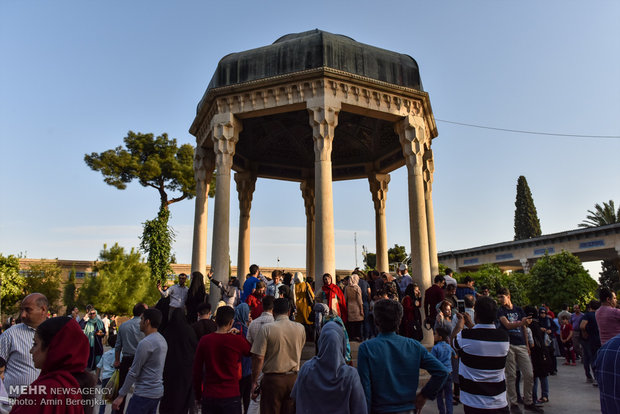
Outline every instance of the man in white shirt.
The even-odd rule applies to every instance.
[[[246,339],[252,344],[258,333],[262,327],[266,324],[274,322],[273,312],[274,300],[275,300],[273,296],[265,296],[262,301],[263,309],[263,313],[257,318],[252,321],[249,326],[247,335]]]
[[[457,281],[453,276],[452,278],[453,272],[453,270],[449,268],[446,268],[444,278],[446,286],[451,284],[455,286],[457,285]]]
[[[169,306],[170,308],[169,315],[172,315],[174,308],[181,308],[185,313],[185,304],[187,297],[188,293],[188,289],[185,285],[187,278],[187,274],[181,273],[178,277],[178,283],[170,287],[166,290],[162,290],[161,284],[158,280],[157,287],[161,294],[162,298],[170,297],[170,302]]]
[[[47,318],[48,306],[48,299],[40,293],[33,293],[22,299],[20,314],[22,323],[12,326],[0,336],[0,355],[6,362],[6,370],[4,383],[10,397],[15,399],[22,393],[20,387],[30,385],[39,376],[40,370],[35,368],[30,351],[33,345],[35,330]]]

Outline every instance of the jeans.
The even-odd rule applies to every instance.
[[[516,389],[515,385],[516,381],[516,371],[518,366],[523,382],[523,401],[527,406],[533,403],[532,395],[533,385],[533,371],[529,354],[525,345],[510,345],[507,357],[505,373],[506,377],[507,399],[509,405],[517,405],[517,400]]]
[[[134,394],[131,398],[128,405],[126,412],[128,414],[156,414],[158,405],[160,400],[159,398],[155,399],[143,397]]]
[[[371,325],[372,321],[369,314],[370,312],[368,303],[364,303],[363,305],[364,319],[362,326],[362,339],[366,340],[370,338],[371,336],[372,327]]]
[[[99,413],[100,414],[104,414],[105,412],[106,402],[104,398],[100,406]],[[111,378],[104,378],[106,379],[102,379],[101,386],[103,388],[106,386],[110,379]]]
[[[439,392],[437,396],[437,406],[440,414],[453,414],[453,405],[452,382],[452,378],[448,376],[448,378]]]
[[[241,398],[239,395],[238,397],[224,398],[203,398],[202,403],[202,414],[242,414],[242,409]]]
[[[592,379],[592,375],[594,372],[594,364],[596,357],[596,353],[597,351],[596,346],[592,345],[588,340],[581,339],[581,342],[583,354],[583,362],[584,366],[585,374],[588,379]]]
[[[538,381],[540,380],[541,386],[541,397],[546,397],[547,399],[549,395],[549,391],[548,378],[547,376],[543,377],[534,377],[533,388],[532,394],[534,402],[538,399],[537,396]]]

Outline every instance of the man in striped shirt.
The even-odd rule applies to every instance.
[[[497,305],[494,300],[489,297],[480,297],[474,307],[475,314],[474,319],[476,323],[471,329],[463,330],[466,321],[471,322],[468,314],[457,314],[458,322],[452,333],[453,345],[460,357],[459,362],[460,400],[463,404],[465,414],[483,414],[510,413],[506,396],[505,366],[509,347],[509,336],[505,330],[496,329],[494,323],[497,313]]]
[[[47,318],[48,306],[48,299],[40,293],[33,293],[22,299],[20,315],[22,323],[12,326],[0,336],[0,357],[7,361],[4,384],[11,398],[17,398],[22,392],[21,387],[30,385],[39,376],[40,370],[35,368],[30,351],[33,345],[35,330]]]

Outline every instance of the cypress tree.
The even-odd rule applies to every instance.
[[[514,229],[515,233],[514,240],[518,240],[527,239],[540,236],[541,232],[540,224],[530,189],[524,176],[519,176],[517,184],[517,191],[515,205],[516,206],[514,224]]]

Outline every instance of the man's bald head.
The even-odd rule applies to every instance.
[[[21,307],[21,319],[23,323],[33,328],[37,328],[39,324],[46,320],[49,304],[47,299],[42,293],[31,293],[22,300]]]

